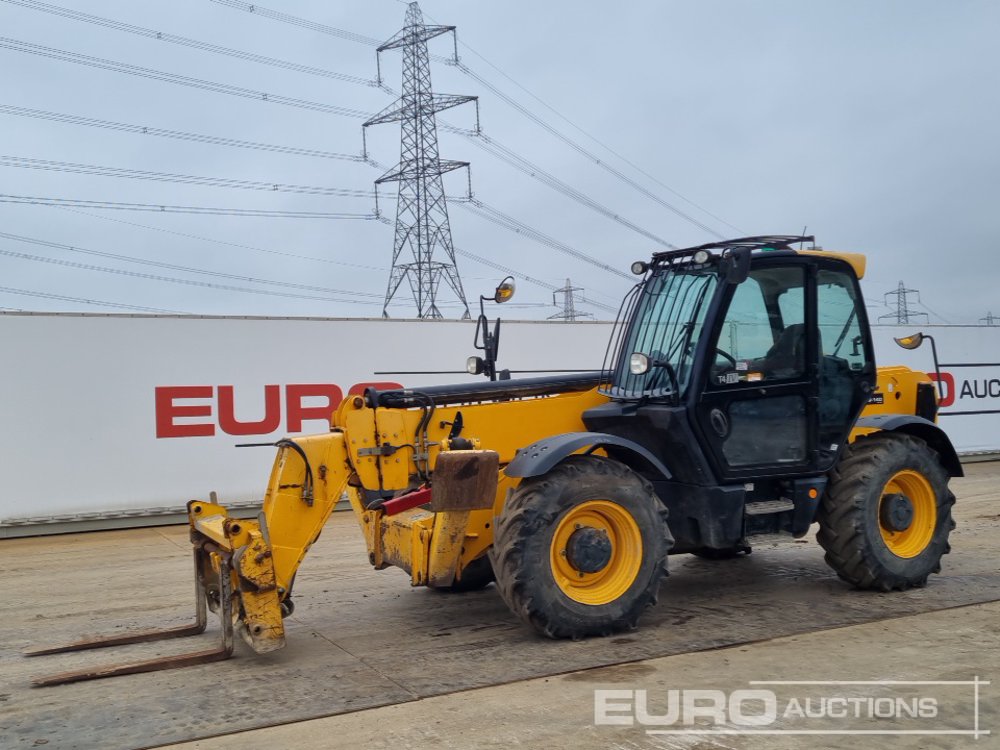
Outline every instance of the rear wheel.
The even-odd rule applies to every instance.
[[[817,539],[826,551],[826,561],[841,578],[860,588],[887,591],[924,586],[930,574],[940,572],[940,558],[950,550],[948,536],[954,525],[951,515],[954,496],[947,487],[949,476],[936,454],[924,441],[909,435],[886,433],[860,439],[846,449],[843,458],[834,470],[818,514],[820,526]]]
[[[641,613],[656,600],[658,587],[666,572],[666,558],[673,541],[666,524],[666,511],[654,493],[650,483],[619,462],[596,456],[572,456],[542,477],[524,480],[509,498],[497,522],[491,556],[499,590],[510,609],[544,635],[555,638],[603,635],[634,628]]]

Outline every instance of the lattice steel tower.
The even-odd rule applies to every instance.
[[[925,322],[929,322],[929,317],[927,313],[915,310],[908,305],[908,295],[915,295],[919,304],[919,291],[905,288],[904,282],[900,281],[896,289],[885,293],[884,298],[885,304],[891,307],[887,297],[896,296],[895,311],[880,316],[879,320],[894,318],[897,325],[909,325],[912,319],[923,317]]]
[[[381,84],[380,54],[386,50],[403,49],[402,95],[397,101],[364,123],[364,127],[397,121],[401,123],[401,154],[399,163],[375,181],[376,193],[379,185],[389,182],[399,182],[392,266],[383,308],[383,317],[388,317],[387,307],[405,278],[415,299],[418,318],[442,318],[436,299],[441,280],[445,280],[464,307],[463,318],[469,318],[469,310],[456,265],[442,175],[453,170],[469,166],[468,162],[440,159],[435,113],[471,101],[476,102],[478,131],[478,96],[432,94],[427,40],[449,32],[454,34],[456,26],[425,25],[418,3],[410,2],[406,14],[405,27],[376,49]],[[457,63],[457,39],[454,59]],[[439,251],[438,259],[434,258],[435,249]]]
[[[579,287],[573,287],[569,278],[567,277],[565,287],[553,291],[553,305],[559,305],[556,301],[556,294],[563,294],[563,308],[561,312],[548,317],[549,320],[561,320],[569,322],[573,322],[580,318],[593,318],[592,314],[576,310],[574,293],[578,291],[584,291]]]

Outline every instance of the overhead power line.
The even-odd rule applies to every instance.
[[[467,134],[468,140],[492,155],[558,192],[653,241],[668,248],[675,249],[677,247],[665,239],[637,225],[621,216],[613,210],[593,199],[534,164],[499,142],[485,135],[475,136]]]
[[[381,298],[378,294],[310,285],[266,279],[215,271],[104,251],[101,251],[2,232],[0,232],[0,238],[45,247],[98,257],[188,273],[204,275],[231,280],[316,292],[374,298]],[[44,258],[45,261],[60,262],[59,259]],[[35,257],[30,255],[28,259]]]
[[[176,314],[188,314],[175,310],[126,304],[90,299],[48,293],[0,286],[0,293],[4,293],[65,301],[83,304],[145,312]]]
[[[338,106],[258,91],[228,84],[205,80],[142,67],[107,59],[95,57],[25,42],[5,37],[0,37],[0,48],[37,55],[62,61],[160,81],[223,94],[292,107],[355,118],[367,118],[369,113]]]
[[[264,248],[177,231],[124,220],[108,216],[96,215],[72,209],[64,209],[72,213],[134,227],[214,244],[296,259],[346,266],[375,271],[384,272],[387,268],[350,263],[331,258],[312,256]],[[465,250],[456,247],[455,252],[485,266],[551,291],[557,290],[557,286],[510,267]],[[598,302],[582,298],[578,301],[611,312],[617,312],[617,308]],[[393,224],[389,219],[381,219],[382,223]]]
[[[309,295],[219,284],[175,277],[170,277],[116,268],[79,263],[66,260],[33,255],[0,249],[0,255],[25,260],[89,271],[99,272],[153,281],[178,284],[223,291],[328,302],[380,305],[381,301],[348,300],[316,295]]]
[[[535,94],[473,48],[463,40],[459,40],[459,44],[481,60],[500,75],[548,110],[575,130],[617,158],[622,162],[656,184],[713,219],[740,234],[746,234],[742,230],[686,197],[647,171],[595,136],[583,129],[573,121]]]
[[[437,56],[438,60],[451,64],[482,85],[520,113],[599,167],[686,221],[721,239],[724,236],[706,224],[665,200],[612,166],[570,137],[559,131],[468,67],[455,59]],[[379,47],[380,40],[262,7],[255,3],[242,2],[238,0],[211,0],[218,4],[252,13],[256,15],[369,46]],[[720,222],[736,230],[742,232],[679,193],[609,148],[605,146],[607,150],[627,164],[686,202]],[[502,73],[497,67],[473,51],[480,58]],[[572,124],[566,117],[558,115],[563,119]],[[516,84],[510,76],[503,75]],[[462,43],[467,48],[471,50],[468,44]]]
[[[265,65],[337,80],[374,87],[378,85],[376,81],[352,75],[283,60],[225,47],[190,38],[146,28],[34,0],[0,0],[7,3],[58,16],[164,42]]]
[[[525,107],[460,62],[455,65],[465,73],[523,115],[527,117],[544,130],[596,165],[681,218],[720,239],[724,239],[724,236],[708,225],[672,204],[595,155],[571,138],[565,135],[531,112]]]
[[[0,113],[146,135],[181,139],[219,145],[326,158],[364,162],[365,158],[360,155],[351,155],[239,140],[109,121],[66,114],[0,104]],[[493,139],[469,139],[491,154],[582,204],[606,216],[654,241],[669,247],[673,245],[652,233],[637,226],[533,164]],[[236,210],[196,210],[182,211],[179,206],[163,212],[186,213],[216,213],[230,215],[268,215]],[[129,204],[109,205],[103,201],[94,208],[130,208],[134,210],[161,211],[161,206],[140,207],[137,203],[133,209]],[[315,214],[298,218],[369,218],[361,215]],[[384,167],[370,158],[367,163],[378,168]],[[286,212],[288,216],[295,218],[297,212]],[[42,202],[24,200],[6,202]]]
[[[527,237],[546,246],[623,278],[631,280],[632,276],[587,254],[577,250],[510,216],[476,199],[467,202],[458,204],[468,211],[509,230]]]
[[[947,324],[951,322],[943,316],[939,314],[930,308],[918,298],[918,304],[930,313],[939,319],[943,322]]]
[[[258,5],[236,0],[211,0],[217,4],[251,13],[261,17],[308,29],[312,31],[337,37],[345,40],[376,47],[381,44],[382,40],[347,31],[323,24],[287,14]]]
[[[58,207],[62,210],[91,218],[102,220],[133,227],[213,244],[289,258],[382,272],[387,270],[383,267],[352,263],[333,258],[312,256],[260,247],[193,234],[124,220],[112,216],[92,214],[71,208]]]
[[[236,139],[118,122],[54,112],[0,104],[0,114],[19,116],[52,121],[68,124],[106,129],[137,134],[176,139],[208,144],[317,158],[364,162],[364,156],[331,152],[322,150],[240,140]]]
[[[0,155],[0,166],[35,169],[51,171],[185,184],[211,187],[330,196],[371,198],[375,195],[373,191],[319,186],[311,186],[215,177],[197,176],[66,162]]]
[[[331,105],[256,91],[239,87],[152,70],[105,59],[91,57],[0,37],[0,47],[46,56],[61,60],[193,87],[220,93],[350,117],[367,117],[367,113]],[[507,163],[588,207],[624,225],[665,246],[674,247],[671,243],[621,217],[615,212],[581,193],[493,139],[481,142],[472,141]],[[110,128],[111,124],[103,125],[100,121],[82,122],[70,116],[60,121]],[[473,132],[442,123],[442,128],[470,138]],[[138,127],[115,123],[115,129],[139,132]],[[190,138],[212,143],[209,138]],[[153,133],[164,136],[171,131]],[[222,145],[240,145],[237,143],[226,143]],[[183,137],[175,134],[167,137]],[[141,132],[148,133],[148,127]]]
[[[556,290],[558,286],[505,265],[463,249],[455,247],[455,253],[503,273],[523,280],[550,291]],[[584,303],[613,312],[617,312],[618,308],[601,303],[586,299],[581,299]],[[381,217],[380,222],[390,226],[394,223],[387,218]]]
[[[232,208],[131,203],[13,195],[0,194],[0,203],[87,208],[94,209],[161,213],[270,218],[360,220],[374,220],[378,218],[375,214],[341,213]]]

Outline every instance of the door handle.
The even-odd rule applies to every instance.
[[[730,429],[729,421],[725,414],[718,408],[713,408],[709,415],[709,423],[720,438],[724,438],[728,436]]]

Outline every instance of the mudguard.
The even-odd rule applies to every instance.
[[[923,440],[938,453],[944,466],[953,477],[963,477],[964,472],[956,451],[946,433],[936,424],[922,417],[911,415],[890,414],[864,417],[859,418],[855,424],[855,428],[873,428],[880,431],[905,433]]]
[[[546,438],[519,450],[514,458],[505,469],[507,476],[519,478],[528,478],[542,475],[547,473],[565,458],[577,452],[582,448],[588,448],[586,455],[599,448],[612,448],[616,458],[622,459],[624,463],[631,465],[636,461],[644,464],[666,479],[671,479],[672,475],[668,468],[647,449],[635,442],[610,434],[594,432],[572,432]]]

